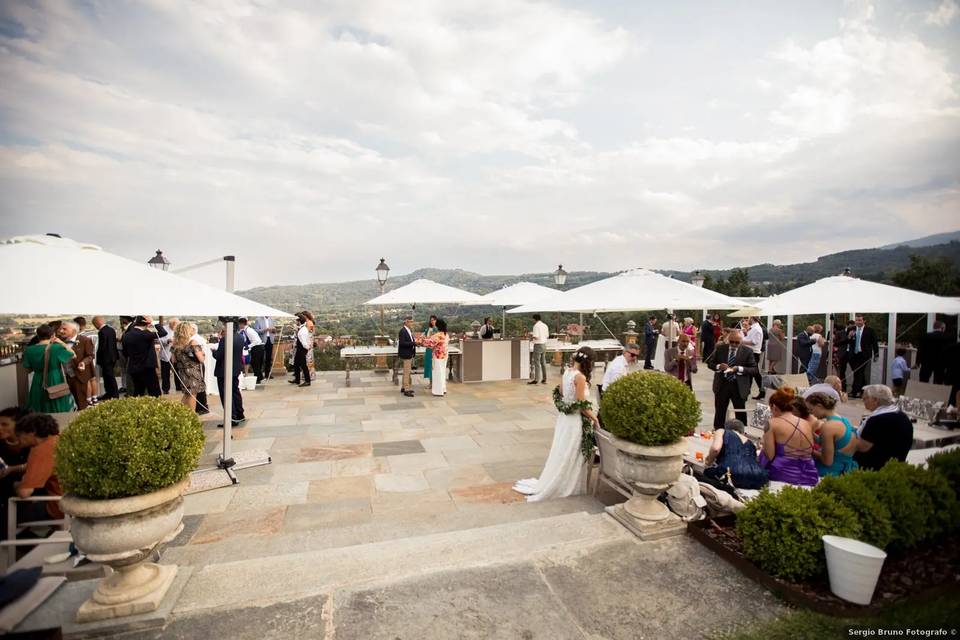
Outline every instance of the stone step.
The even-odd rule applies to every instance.
[[[567,498],[533,503],[518,503],[491,505],[461,505],[454,511],[437,513],[414,518],[408,513],[398,510],[393,517],[380,517],[373,521],[355,525],[325,526],[313,530],[276,534],[269,536],[246,535],[229,537],[215,542],[167,547],[164,552],[164,562],[197,566],[348,546],[482,527],[573,513],[603,513],[604,505],[589,496],[575,496]]]
[[[371,543],[221,563],[195,568],[174,609],[174,614],[186,614],[214,608],[238,608],[286,602],[348,587],[385,585],[410,578],[451,570],[507,564],[535,559],[545,554],[563,549],[586,550],[617,541],[633,540],[632,536],[606,515],[579,512],[556,516]],[[165,556],[164,563],[170,562],[172,558]]]

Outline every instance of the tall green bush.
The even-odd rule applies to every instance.
[[[690,388],[673,376],[655,372],[638,372],[623,377],[604,389],[600,410],[605,428],[618,437],[636,444],[648,446],[659,446],[675,443],[697,426],[701,416],[700,405]]]
[[[56,471],[65,491],[87,499],[109,499],[147,494],[180,481],[194,468],[202,452],[205,439],[200,421],[195,413],[183,405],[154,398],[141,397],[112,400],[81,412],[60,437],[56,455]]]
[[[960,494],[960,447],[952,450],[939,453],[927,459],[927,465],[928,468],[937,472],[946,478],[953,488],[956,493]]]
[[[767,572],[786,579],[800,580],[823,573],[825,569],[825,560],[821,537],[828,534],[856,538],[860,536],[862,529],[855,513],[830,494],[792,487],[787,487],[776,494],[764,491],[737,515],[737,531],[741,538],[745,555]]]
[[[876,472],[864,471],[833,477],[824,477],[813,491],[830,495],[855,514],[862,530],[861,540],[882,549],[886,548],[894,536],[894,528],[889,507],[873,493],[871,486],[866,479],[868,475]]]

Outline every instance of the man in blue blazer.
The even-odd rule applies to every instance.
[[[243,337],[238,331],[234,336],[233,342],[232,381],[232,426],[238,426],[245,422],[243,403],[239,385],[239,376],[243,366]],[[226,357],[225,336],[226,338],[225,328],[221,333],[220,341],[216,349],[213,353],[216,362],[214,371],[222,404],[224,404],[225,396],[225,384],[224,373]],[[221,422],[217,427],[221,428],[224,426]]]
[[[416,394],[413,389],[411,373],[413,360],[416,355],[416,343],[412,327],[413,319],[410,315],[404,318],[404,323],[398,335],[398,357],[402,360],[403,373],[401,389],[401,393],[408,397],[412,397]]]

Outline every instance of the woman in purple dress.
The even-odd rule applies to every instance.
[[[760,456],[760,464],[766,467],[770,481],[802,486],[812,486],[818,484],[819,476],[813,457],[814,445],[814,423],[803,400],[797,397],[794,389],[782,387],[774,393],[769,402],[772,417],[769,422],[769,427],[763,437],[763,450]]]

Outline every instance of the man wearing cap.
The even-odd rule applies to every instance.
[[[628,344],[624,349],[623,354],[613,359],[606,367],[602,382],[598,389],[599,395],[602,399],[603,390],[620,378],[629,373],[629,367],[636,364],[639,358],[640,352],[639,345],[635,344]]]

